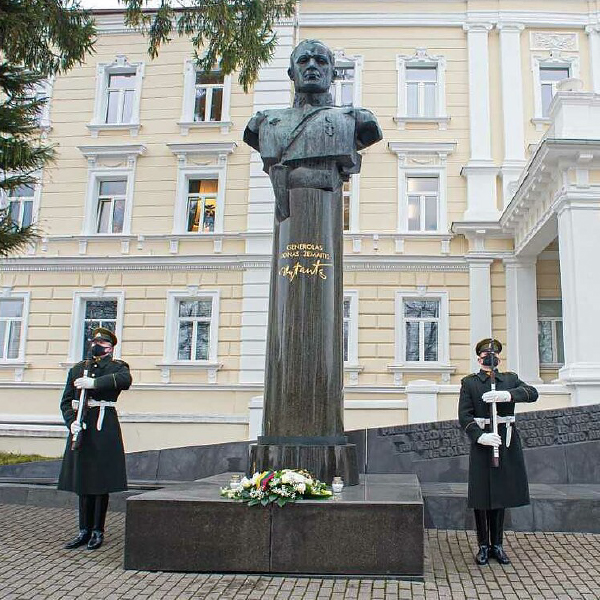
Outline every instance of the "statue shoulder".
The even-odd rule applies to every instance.
[[[370,110],[362,108],[354,108],[354,116],[356,123],[357,150],[361,150],[383,139],[383,134],[379,126],[376,116]]]

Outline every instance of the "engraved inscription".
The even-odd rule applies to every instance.
[[[279,261],[290,261],[279,267],[279,275],[287,279],[291,282],[298,278],[306,277],[324,280],[328,279],[328,269],[334,265],[330,262],[331,258],[331,254],[325,250],[323,246],[319,244],[307,243],[292,243],[287,245],[285,251],[279,254]]]

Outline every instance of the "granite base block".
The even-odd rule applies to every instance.
[[[305,500],[282,507],[251,507],[219,496],[219,488],[229,482],[230,474],[223,474],[192,483],[144,493],[127,499],[125,549],[125,569],[195,572],[219,572],[381,576],[422,578],[424,556],[423,501],[418,480],[415,475],[369,475],[362,477],[359,485],[345,488],[341,494],[326,500]]]

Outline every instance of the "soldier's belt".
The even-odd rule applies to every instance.
[[[497,424],[506,424],[506,447],[509,448],[512,436],[512,427],[516,420],[514,415],[509,416],[497,416]],[[486,425],[490,425],[492,421],[488,418],[475,417],[474,419],[478,426],[482,429],[484,429]]]
[[[100,408],[96,425],[97,430],[101,431],[103,423],[106,408],[116,408],[116,402],[112,401],[100,401],[91,399],[87,401],[88,407],[92,408],[96,407]],[[76,399],[72,401],[72,409],[77,410],[80,401]]]

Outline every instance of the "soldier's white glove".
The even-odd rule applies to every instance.
[[[477,439],[477,443],[486,446],[499,447],[501,444],[501,438],[498,434],[492,433],[484,433]]]
[[[74,421],[70,426],[70,431],[73,436],[77,435],[81,432],[82,428],[85,429],[85,424],[81,425],[76,421]]]
[[[79,378],[74,381],[74,386],[79,389],[93,389],[95,386],[95,379],[90,377],[85,376]]]
[[[485,392],[482,396],[482,400],[485,402],[495,402],[499,403],[504,402],[510,402],[512,398],[510,392],[505,390],[499,391],[493,391]]]

